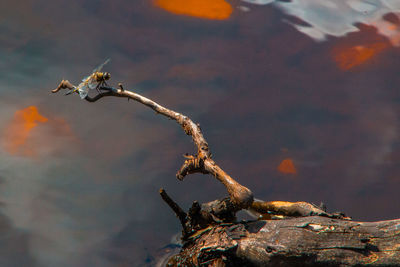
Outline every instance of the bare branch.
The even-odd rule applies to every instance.
[[[119,85],[119,89],[111,87],[103,86],[98,89],[105,91],[100,93],[93,97],[88,96],[84,99],[90,102],[95,102],[104,97],[110,96],[123,97],[134,100],[152,109],[156,112],[176,121],[183,129],[186,134],[191,136],[193,141],[197,148],[197,155],[187,159],[177,174],[177,178],[181,180],[188,174],[197,172],[200,173],[211,174],[218,180],[224,184],[230,196],[232,203],[239,209],[249,207],[253,201],[253,195],[250,189],[241,185],[226,173],[211,159],[211,155],[208,144],[206,141],[198,124],[195,124],[190,118],[172,110],[168,109],[149,99],[136,93],[126,90],[125,91],[120,83]],[[52,92],[57,92],[62,88],[70,88],[66,85],[75,87],[67,81],[62,81],[57,89],[53,90]]]
[[[178,171],[176,175],[176,176],[179,180],[183,180],[186,175],[193,173],[202,173],[206,174],[208,173],[204,168],[204,162],[201,158],[192,156],[193,155],[185,155],[183,156],[187,158],[182,166]]]
[[[104,97],[111,96],[119,96],[117,95],[116,95],[111,91],[107,92],[103,92],[93,97],[86,96],[85,99],[86,101],[91,102],[95,102],[99,100]]]
[[[50,91],[53,93],[56,93],[62,89],[70,89],[70,90],[74,89],[74,85],[73,85],[67,80],[62,80],[59,85],[58,85],[56,89]]]
[[[266,219],[288,217],[296,217],[319,216],[347,220],[351,220],[351,218],[340,212],[333,213],[329,213],[325,210],[312,204],[305,202],[298,202],[276,201],[265,201],[267,202],[255,200],[248,209],[251,211],[260,214],[260,219]]]
[[[162,198],[169,206],[174,212],[178,218],[182,226],[184,233],[189,233],[189,230],[187,226],[187,216],[186,214],[179,205],[170,198],[164,189],[161,188],[159,191]]]

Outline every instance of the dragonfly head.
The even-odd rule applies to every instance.
[[[105,81],[110,79],[111,76],[110,73],[106,72],[96,72],[95,74],[95,78],[97,82]]]

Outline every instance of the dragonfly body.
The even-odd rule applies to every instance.
[[[81,83],[76,87],[75,91],[78,91],[81,98],[84,99],[88,94],[90,89],[95,89],[99,87],[99,85],[105,84],[103,83],[110,78],[110,74],[106,72],[95,72],[83,79]]]
[[[84,78],[78,86],[74,87],[75,88],[71,90],[66,94],[72,94],[70,93],[78,92],[81,98],[82,99],[87,98],[86,97],[91,89],[96,89],[98,90],[101,85],[105,85],[106,84],[106,80],[110,79],[111,75],[107,72],[100,72],[100,71],[104,65],[108,63],[109,59],[106,60],[106,61],[93,70],[92,74]]]

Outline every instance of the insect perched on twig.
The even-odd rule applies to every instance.
[[[83,99],[88,95],[90,89],[96,89],[100,94],[99,88],[103,86],[107,86],[106,80],[109,80],[111,76],[110,73],[106,72],[100,72],[104,65],[108,63],[111,59],[107,59],[107,60],[92,71],[92,74],[84,78],[80,84],[72,89],[71,89],[65,94],[67,95],[71,94],[75,92],[78,92],[82,100]]]

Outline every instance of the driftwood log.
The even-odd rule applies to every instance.
[[[400,266],[400,219],[396,220],[376,222],[359,222],[316,216],[276,220],[265,220],[236,223],[223,223],[205,228],[192,236],[185,242],[181,252],[169,259],[166,266]]]
[[[255,201],[251,190],[239,183],[219,167],[213,159],[208,144],[203,135],[199,124],[195,124],[190,118],[172,110],[166,108],[151,100],[136,93],[126,90],[119,84],[118,88],[107,86],[98,86],[99,92],[94,97],[86,96],[85,101],[95,102],[105,97],[111,96],[132,99],[177,122],[192,139],[198,151],[195,155],[185,154],[186,159],[175,176],[181,181],[188,175],[194,173],[211,174],[226,187],[229,197],[224,199],[201,204],[195,201],[187,214],[168,195],[162,188],[160,194],[162,198],[176,214],[182,226],[182,248],[179,254],[171,257],[164,263],[168,266],[400,266],[400,220],[373,222],[355,222],[341,213],[327,213],[325,209],[306,202],[262,201]],[[257,216],[259,220],[237,222],[236,213],[244,208]],[[63,89],[76,90],[76,86],[63,79],[52,93],[56,93]]]

